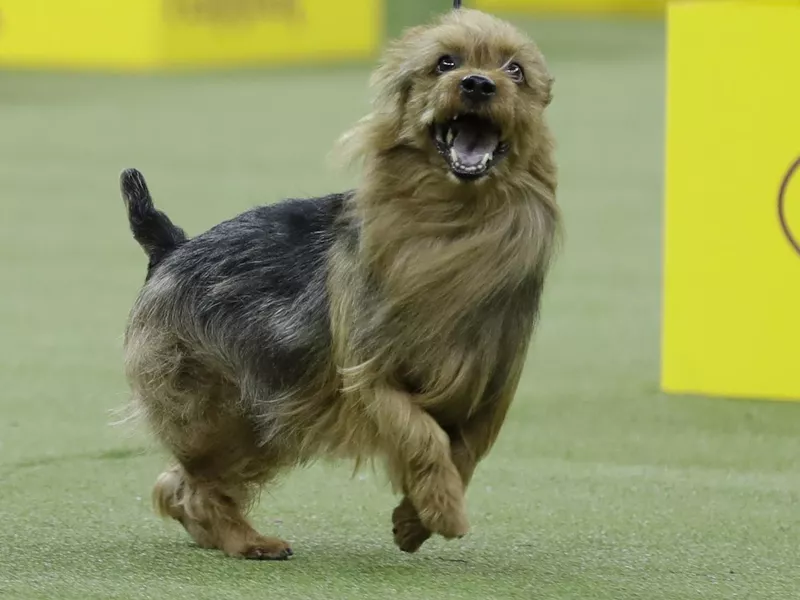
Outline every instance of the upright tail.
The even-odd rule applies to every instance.
[[[154,267],[179,246],[187,240],[187,236],[183,230],[173,224],[167,215],[155,208],[145,180],[142,174],[134,169],[127,169],[121,174],[120,181],[122,196],[126,206],[131,230],[135,239],[144,250],[149,259],[149,269]]]

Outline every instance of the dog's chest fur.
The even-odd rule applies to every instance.
[[[337,357],[346,367],[368,364],[369,379],[383,379],[412,393],[418,402],[444,421],[460,422],[482,404],[503,394],[511,376],[524,357],[538,310],[545,262],[539,257],[534,212],[520,203],[483,220],[436,227],[429,222],[419,226],[401,211],[382,211],[377,217],[364,219],[350,229],[348,248],[350,277],[342,277],[349,292],[339,297],[333,289],[334,304],[343,301],[349,305],[338,317],[349,321],[346,349]]]
[[[401,359],[394,370],[395,376],[406,388],[416,394],[419,403],[445,422],[461,422],[483,404],[497,399],[502,393],[513,365],[525,352],[538,308],[539,286],[531,279],[519,288],[500,291],[480,306],[463,307],[464,313],[444,327],[435,322],[436,314],[430,319],[409,317],[406,330],[394,339]],[[429,328],[439,333],[430,334]]]

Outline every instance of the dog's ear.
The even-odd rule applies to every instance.
[[[550,105],[553,99],[553,90],[555,79],[553,76],[549,76],[546,83],[545,91],[544,106],[546,107]]]
[[[352,163],[363,159],[369,154],[387,150],[396,145],[402,137],[407,103],[412,90],[414,78],[421,66],[416,63],[419,41],[426,30],[427,26],[416,26],[406,30],[400,38],[389,43],[377,68],[373,71],[370,81],[370,87],[373,91],[372,111],[342,136],[336,145],[337,162]]]
[[[373,104],[372,111],[368,118],[371,148],[378,150],[385,150],[396,145],[403,137],[407,103],[420,70],[418,46],[421,35],[427,28],[423,26],[409,28],[398,40],[388,45],[379,65],[371,76],[370,85],[373,91]]]
[[[534,59],[536,67],[532,69],[533,73],[531,75],[534,81],[532,82],[539,92],[540,99],[544,108],[550,105],[553,99],[553,89],[555,82],[555,77],[551,74],[546,60],[539,48],[535,47]]]
[[[550,105],[553,99],[553,89],[555,82],[555,78],[550,72],[547,61],[544,56],[541,50],[537,46],[538,61],[541,65],[542,69],[542,81],[544,96],[543,100],[544,102],[544,108]]]
[[[409,73],[401,68],[397,68],[391,64],[387,63],[380,66],[373,75],[371,82],[371,86],[374,90],[373,108],[375,112],[381,114],[385,113],[393,115],[393,120],[400,121],[398,114],[402,113],[412,88],[412,79]]]
[[[371,77],[371,86],[375,93],[374,102],[374,108],[378,111],[388,110],[393,111],[402,109],[411,90],[413,77],[419,67],[416,61],[417,54],[416,50],[423,32],[427,30],[427,26],[416,26],[406,30],[400,38],[389,44],[383,56],[380,64]]]
[[[412,88],[411,76],[404,62],[404,52],[407,51],[402,39],[390,45],[384,54],[380,63],[370,77],[370,87],[373,91],[372,110],[338,140],[335,149],[336,163],[344,165],[361,161],[369,154],[385,150],[394,145],[401,135],[406,103]]]

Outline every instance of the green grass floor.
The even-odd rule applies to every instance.
[[[366,69],[257,71],[164,78],[0,73],[0,597],[6,599],[180,599],[499,598],[604,600],[792,599],[800,596],[800,405],[662,396],[658,387],[664,66],[662,27],[645,23],[555,23],[524,22],[539,38],[558,80],[551,119],[558,137],[567,238],[547,290],[542,322],[515,405],[496,448],[480,468],[468,496],[473,532],[460,542],[431,541],[416,556],[403,555],[392,546],[389,517],[395,502],[381,476],[369,472],[350,480],[350,465],[320,466],[292,473],[264,495],[253,516],[259,528],[294,541],[296,558],[281,564],[239,561],[193,547],[177,525],[158,520],[149,509],[149,492],[166,459],[144,433],[110,426],[127,393],[121,369],[121,337],[126,316],[144,276],[145,258],[130,236],[116,184],[120,169],[135,165],[147,175],[160,206],[190,232],[198,232],[254,204],[289,195],[316,194],[350,186],[355,178],[326,166],[334,138],[366,110]]]

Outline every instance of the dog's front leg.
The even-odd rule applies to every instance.
[[[508,409],[508,402],[502,402],[491,406],[475,415],[462,427],[451,433],[450,437],[451,457],[454,465],[458,471],[465,490],[471,480],[478,463],[488,452],[496,439]],[[415,552],[431,536],[431,532],[424,524],[407,494],[394,510],[392,516],[394,540],[397,546],[405,552]]]
[[[366,402],[368,411],[374,421],[380,442],[389,457],[392,477],[403,489],[420,522],[428,532],[437,533],[449,539],[464,536],[469,528],[465,507],[462,477],[452,460],[449,437],[430,414],[415,404],[410,394],[384,387]]]

